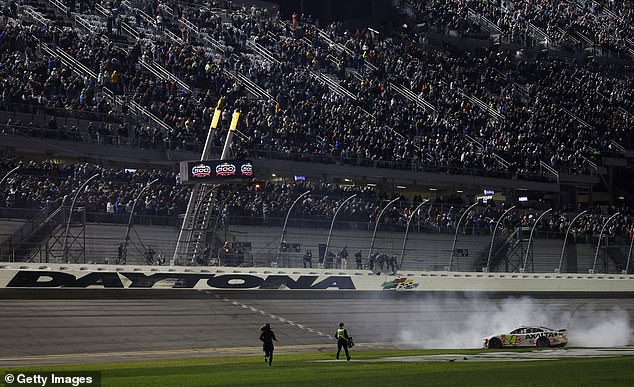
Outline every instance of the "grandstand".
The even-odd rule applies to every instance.
[[[634,33],[631,3],[619,1],[542,2],[395,0],[389,4],[388,21],[372,25],[340,18],[333,10],[325,20],[307,14],[300,4],[269,7],[263,2],[149,1],[2,0],[0,47],[0,260],[41,262],[302,267],[305,251],[313,250],[313,268],[333,266],[323,254],[348,250],[347,268],[355,268],[354,253],[361,249],[365,271],[373,254],[394,256],[406,270],[632,272],[631,258],[634,143]],[[200,160],[204,150],[217,161],[226,150],[233,159],[253,159],[256,177],[253,181],[203,187],[187,184],[179,173],[180,161]],[[223,148],[233,112],[240,113],[235,137]]]

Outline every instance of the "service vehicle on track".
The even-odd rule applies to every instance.
[[[488,336],[484,338],[483,348],[504,348],[527,347],[536,347],[540,348],[555,347],[563,347],[568,343],[567,330],[563,329],[555,330],[540,326],[522,326],[508,333]]]

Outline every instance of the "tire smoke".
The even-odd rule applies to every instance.
[[[566,329],[569,340],[568,346],[585,347],[612,347],[630,345],[634,335],[630,317],[625,310],[617,306],[598,310],[592,304],[572,305],[564,300],[537,300],[529,297],[509,298],[501,300],[492,300],[479,298],[469,299],[437,296],[427,298],[421,301],[420,309],[415,313],[421,319],[415,323],[410,322],[400,323],[396,340],[412,348],[481,348],[485,336],[506,333],[522,325],[530,325],[543,326],[554,329]],[[440,313],[444,318],[437,318]],[[449,318],[453,323],[447,324]]]

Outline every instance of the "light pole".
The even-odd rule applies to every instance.
[[[557,270],[555,271],[560,274],[563,261],[564,255],[567,244],[567,240],[569,232],[572,226],[577,219],[581,216],[588,212],[588,210],[584,210],[576,216],[575,216],[569,225],[566,232],[562,248],[559,265]]]
[[[401,198],[399,196],[389,202],[381,211],[379,214],[378,219],[377,217],[376,222],[373,234],[371,241],[371,244],[369,252],[368,259],[369,260],[372,254],[374,246],[376,234],[377,232],[380,219],[389,206]]]
[[[282,247],[284,242],[284,238],[286,233],[287,222],[289,218],[291,212],[294,207],[298,201],[310,193],[311,192],[310,190],[305,192],[296,198],[296,199],[292,204],[288,211],[285,219],[278,249],[278,251],[276,259],[278,259],[281,255]]]
[[[530,234],[527,248],[526,253],[521,271],[522,272],[524,272],[526,268],[526,264],[528,259],[529,254],[533,236],[535,228],[539,222],[545,215],[553,210],[553,208],[550,208],[542,213],[537,219],[531,229],[531,233]]]
[[[132,224],[133,216],[136,205],[138,201],[145,191],[154,183],[159,180],[158,178],[148,183],[143,189],[142,189],[134,200],[132,208],[130,212],[129,219],[125,235],[123,252],[122,256],[123,264],[126,264],[127,260],[127,249],[129,241],[129,236]],[[116,262],[119,264],[120,262]]]
[[[6,173],[4,177],[0,180],[0,187],[8,177],[15,171],[21,167],[19,166],[17,166]]]
[[[629,273],[630,257],[631,259],[632,248],[634,244],[634,235],[632,235],[631,240],[630,246],[629,248],[627,260],[625,272],[624,274],[628,274]]]
[[[621,213],[617,212],[611,216],[604,224],[601,230],[595,253],[594,261],[592,271],[591,273],[594,274],[596,266],[597,259],[601,241],[603,236],[604,231],[609,222]]]
[[[493,249],[496,232],[500,223],[505,216],[512,210],[516,208],[515,204],[513,206],[507,209],[500,217],[497,221],[493,231],[490,248],[487,261],[486,267],[485,267],[487,272],[489,271],[489,267]]]
[[[353,194],[341,203],[337,208],[333,216],[328,236],[324,254],[324,261],[327,256],[330,241],[332,232],[336,217],[341,208],[349,201],[355,197],[356,197],[356,194]]]
[[[456,229],[452,245],[451,253],[448,267],[448,271],[452,271],[452,265],[455,248],[457,240],[457,236],[459,231],[459,227],[463,219],[470,210],[479,204],[480,203],[476,201],[475,203],[468,207],[459,219],[457,226],[456,224]]]
[[[425,199],[424,201],[419,204],[411,214],[408,219],[406,226],[406,229],[402,247],[400,259],[399,268],[401,268],[403,263],[404,257],[404,253],[406,245],[410,224],[413,219],[414,216],[419,209],[425,204],[430,201],[429,199]]]
[[[80,186],[75,195],[72,201],[67,222],[65,233],[63,247],[63,253],[64,261],[68,262],[67,261],[67,240],[71,221],[72,217],[72,212],[76,201],[80,193],[89,182],[101,174],[95,174],[87,180]]]

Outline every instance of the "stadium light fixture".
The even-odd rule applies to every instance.
[[[575,221],[583,215],[588,212],[588,210],[584,210],[576,216],[575,217],[570,223],[567,229],[564,239],[562,250],[560,257],[560,260],[558,268],[556,272],[560,274],[563,261],[565,250],[567,245],[567,241],[570,230]]]
[[[505,211],[496,222],[492,235],[490,247],[486,266],[486,272],[489,272],[489,268],[492,254],[496,232],[502,219],[511,211],[516,208],[516,206],[512,206]]]
[[[375,240],[376,235],[378,228],[379,223],[382,216],[385,211],[395,202],[400,199],[400,195],[390,201],[380,212],[376,220],[375,226],[372,238],[368,256],[369,261],[373,251]]]
[[[12,173],[20,168],[20,166],[18,166],[12,169],[7,173],[6,174],[0,181],[0,185],[2,185],[2,184],[11,174]]]
[[[410,215],[407,221],[406,225],[406,229],[400,256],[400,262],[398,266],[399,269],[402,268],[404,258],[404,254],[408,235],[410,224],[413,219],[414,216],[419,210],[422,206],[430,201],[429,199],[425,199],[420,203]]]
[[[539,222],[546,214],[550,213],[553,209],[554,208],[549,208],[549,209],[543,212],[536,220],[531,229],[527,246],[524,260],[523,265],[520,272],[525,272],[528,258],[534,233],[535,230]]]
[[[337,208],[333,216],[327,240],[325,247],[324,254],[324,263],[326,263],[327,262],[328,252],[332,234],[332,232],[337,215],[341,209],[342,208],[343,208],[346,203],[356,197],[356,194],[353,194],[341,203]]]
[[[429,188],[430,191],[437,191],[437,189],[435,188]]]
[[[284,239],[286,234],[286,230],[287,224],[290,214],[297,202],[307,195],[312,191],[308,190],[297,197],[293,203],[291,205],[286,215],[280,240],[278,251],[276,258],[276,264],[278,263],[280,258],[281,258],[282,247],[284,243]]]
[[[71,203],[70,209],[69,210],[69,214],[64,235],[63,250],[63,258],[66,263],[68,263],[68,244],[67,244],[70,225],[72,217],[72,212],[76,201],[79,195],[83,190],[88,183],[99,176],[101,174],[95,174],[84,182],[78,189],[75,194]]]
[[[452,265],[455,248],[458,234],[458,231],[461,223],[465,215],[473,208],[479,204],[478,200],[476,202],[467,208],[459,219],[457,224],[455,233],[452,245],[450,258],[449,263],[447,269],[447,271],[452,271]]]
[[[600,246],[606,226],[616,217],[621,214],[619,213],[621,212],[617,212],[614,214],[604,223],[599,236],[597,245],[595,253],[594,261],[592,269],[592,273],[594,274],[596,267],[597,260]]]

